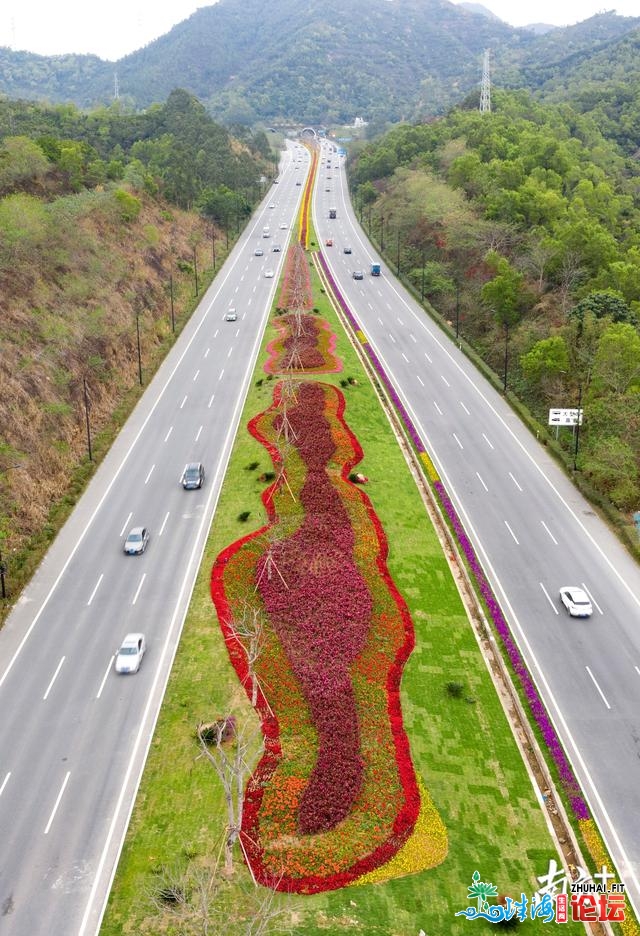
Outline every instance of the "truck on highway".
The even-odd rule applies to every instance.
[[[335,208],[330,208],[329,211],[329,219],[336,219],[337,217],[337,209]]]
[[[371,266],[371,275],[374,276],[380,276],[381,274],[381,264],[379,263],[372,263]]]

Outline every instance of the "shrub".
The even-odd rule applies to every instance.
[[[239,522],[246,522],[248,519],[250,515],[250,511],[244,511],[239,514],[237,518]]]
[[[449,696],[456,698],[461,698],[464,692],[464,686],[461,682],[451,681],[446,684],[446,690]]]

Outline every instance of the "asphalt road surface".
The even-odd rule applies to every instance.
[[[97,932],[231,448],[297,210],[310,160],[305,149],[289,145],[282,157],[280,175],[144,395],[0,633],[0,934],[14,936],[83,936]],[[126,632],[144,631],[148,649],[138,674],[125,676],[114,673],[114,654]],[[151,542],[142,557],[124,556],[122,542],[133,525],[148,526]],[[203,461],[207,475],[202,490],[184,491],[179,481],[186,462]],[[223,320],[231,306],[238,312],[235,323]]]
[[[521,424],[499,393],[475,370],[454,343],[433,323],[383,264],[381,277],[371,277],[371,261],[380,261],[353,214],[348,198],[343,160],[331,152],[329,169],[324,145],[314,203],[314,224],[322,245],[331,238],[334,245],[322,247],[335,278],[409,412],[459,512],[566,749],[637,912],[640,899],[640,569],[544,449]],[[569,618],[559,600],[559,587],[580,584],[592,597],[594,616],[587,620]],[[364,271],[364,280],[353,280],[353,271]],[[329,208],[336,207],[337,219],[329,219]],[[396,232],[387,229],[390,244]]]

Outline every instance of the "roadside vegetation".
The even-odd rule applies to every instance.
[[[546,426],[549,407],[584,407],[584,424],[577,442],[570,429],[560,430],[559,443],[595,491],[629,516],[640,504],[640,168],[600,134],[593,121],[563,106],[537,104],[525,93],[495,92],[493,113],[459,109],[431,125],[399,126],[374,143],[364,146],[349,166],[354,201],[365,227],[384,248],[390,270],[399,270],[412,286],[506,383],[509,390],[528,407],[541,428]]]
[[[273,166],[266,139],[246,134],[242,142],[214,123],[195,99],[177,90],[165,104],[142,115],[122,115],[115,109],[85,115],[68,106],[48,108],[25,102],[0,101],[0,314],[2,321],[0,372],[0,551],[6,565],[7,607],[17,596],[93,471],[87,455],[90,435],[93,461],[99,460],[138,397],[141,379],[145,385],[194,307],[197,293],[206,286],[250,213]]]
[[[415,769],[428,791],[447,829],[450,852],[438,868],[378,884],[368,883],[305,897],[278,895],[270,932],[304,934],[360,932],[382,936],[415,932],[464,933],[469,925],[453,914],[468,905],[467,892],[475,869],[497,884],[501,893],[532,893],[555,853],[540,807],[461,603],[440,544],[376,395],[313,273],[314,306],[339,335],[335,354],[344,361],[342,372],[322,375],[321,381],[339,386],[346,397],[345,421],[366,450],[356,469],[369,479],[366,488],[389,542],[388,570],[408,604],[416,631],[416,648],[405,666],[401,690],[402,711]],[[221,877],[217,857],[222,847],[227,814],[220,780],[200,752],[196,732],[198,723],[220,724],[232,716],[248,735],[258,730],[255,715],[231,665],[211,598],[211,568],[224,547],[260,528],[267,519],[261,495],[274,469],[266,450],[246,429],[247,421],[270,406],[276,378],[263,370],[267,347],[282,331],[270,324],[248,397],[163,706],[103,927],[104,936],[129,933],[200,932],[191,919],[203,874],[229,914],[227,925],[215,932],[252,933],[245,909],[250,878],[243,861],[234,861],[232,874]],[[521,925],[522,932],[550,933],[553,925],[530,921]],[[161,898],[168,888],[192,896],[175,902]]]

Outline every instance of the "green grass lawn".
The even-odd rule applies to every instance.
[[[468,906],[467,891],[474,871],[514,898],[531,895],[555,851],[528,776],[483,661],[438,540],[385,415],[353,349],[342,332],[312,272],[317,305],[338,331],[337,353],[344,361],[344,373],[320,378],[335,383],[351,375],[359,382],[346,388],[345,419],[366,452],[358,468],[370,479],[366,488],[390,543],[388,566],[411,611],[416,632],[416,648],[405,667],[403,682],[403,713],[416,771],[426,785],[449,832],[449,854],[436,869],[381,884],[360,885],[312,896],[282,896],[283,905],[291,911],[274,932],[293,932],[300,935],[353,933],[410,936],[424,930],[427,936],[443,936],[490,930],[493,925],[481,921],[469,922],[453,915]],[[199,758],[193,731],[197,722],[233,712],[240,718],[256,720],[228,660],[209,593],[210,566],[222,548],[264,523],[259,474],[273,468],[266,450],[245,431],[248,419],[270,405],[274,381],[265,378],[263,352],[253,386],[250,391],[196,586],[103,926],[103,935],[180,933],[150,900],[164,875],[175,876],[188,868],[212,863],[226,821],[221,786],[212,768]],[[250,875],[239,859],[234,878],[221,889],[220,896],[232,922]],[[555,924],[529,921],[518,927],[522,932],[555,933]],[[448,682],[463,683],[463,697],[455,698],[446,691]],[[239,921],[224,932],[246,933],[246,925]],[[251,511],[246,523],[236,519],[242,511]],[[568,932],[578,932],[576,925],[566,924]],[[269,327],[265,343],[276,333]]]

